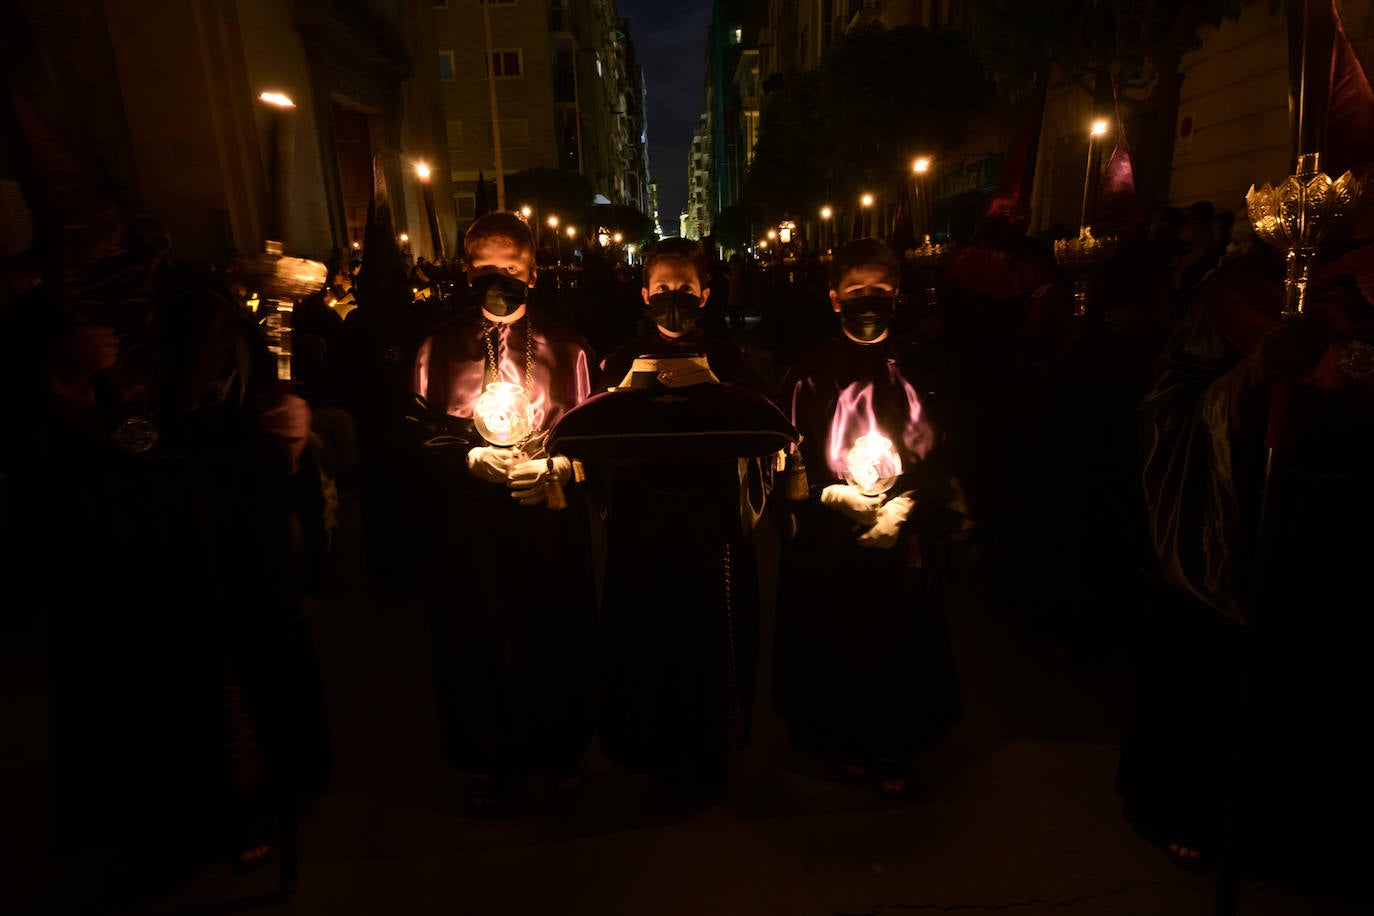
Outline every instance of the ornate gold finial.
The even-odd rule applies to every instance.
[[[1310,272],[1321,246],[1342,236],[1349,228],[1360,207],[1365,187],[1349,170],[1334,181],[1320,169],[1320,153],[1308,153],[1298,157],[1296,172],[1275,187],[1267,183],[1259,187],[1252,186],[1246,196],[1248,212],[1256,234],[1267,243],[1287,252],[1286,261],[1285,294],[1282,315],[1286,318],[1301,314],[1305,309]]]
[[[950,243],[934,244],[930,234],[925,234],[923,243],[920,247],[908,249],[904,252],[904,260],[915,267],[922,285],[921,304],[928,307],[936,305],[938,301],[938,282],[942,268],[954,248]]]
[[[1090,226],[1083,226],[1076,238],[1056,240],[1054,244],[1055,260],[1068,277],[1073,281],[1074,315],[1081,317],[1087,315],[1094,282],[1099,274],[1109,265],[1116,254],[1118,239],[1113,236],[1098,237],[1093,235]]]

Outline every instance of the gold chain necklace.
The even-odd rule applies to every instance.
[[[483,335],[486,347],[492,382],[501,382],[500,364],[497,357],[493,339],[499,332],[499,324],[483,317],[484,328]],[[525,397],[532,402],[533,386],[533,332],[532,321],[528,313],[524,317],[525,323],[525,376],[523,390]],[[484,389],[487,383],[486,371],[484,367]]]

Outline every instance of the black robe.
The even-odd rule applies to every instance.
[[[18,433],[6,445],[3,465],[14,495],[6,527],[6,557],[17,564],[7,579],[21,596],[8,609],[33,608],[44,615],[50,643],[54,842],[62,853],[126,844],[141,858],[221,853],[228,832],[255,818],[289,813],[302,792],[322,793],[330,778],[330,746],[320,677],[300,599],[321,571],[301,548],[326,526],[321,481],[311,450],[297,473],[289,474],[284,449],[261,430],[259,418],[280,397],[275,362],[251,316],[215,275],[175,263],[163,269],[142,303],[149,317],[120,326],[117,308],[107,320],[128,333],[117,364],[94,378],[95,404],[64,404],[48,390],[44,366],[7,362],[6,407]],[[41,287],[4,318],[36,322],[6,342],[39,357],[63,318]],[[131,417],[157,432],[147,451],[122,447],[120,430]]]
[[[767,468],[774,454],[796,435],[788,422],[763,395],[743,386],[707,383],[678,388],[602,392],[565,418],[550,436],[557,447],[584,458],[603,486],[598,490],[608,539],[605,582],[598,637],[598,730],[602,752],[625,768],[711,790],[727,779],[730,751],[745,746],[751,725],[759,640],[759,585],[750,531],[762,508],[772,476]],[[745,366],[736,349],[731,363],[719,363],[729,379],[734,377],[726,366]],[[620,370],[608,361],[603,380]]]
[[[1273,387],[1254,382],[1257,342],[1280,319],[1282,258],[1266,250],[1222,266],[1193,290],[1188,311],[1162,353],[1154,383],[1142,403],[1143,483],[1150,534],[1164,587],[1155,601],[1141,648],[1138,689],[1122,748],[1118,780],[1127,815],[1142,831],[1161,840],[1214,850],[1221,840],[1227,794],[1239,784],[1238,814],[1243,851],[1268,867],[1319,867],[1328,876],[1365,862],[1372,848],[1364,828],[1374,810],[1369,778],[1374,752],[1366,722],[1374,690],[1367,659],[1370,636],[1366,572],[1374,547],[1370,526],[1352,522],[1374,513],[1374,383],[1342,368],[1352,342],[1374,340],[1374,306],[1340,278],[1350,263],[1337,261],[1314,272],[1309,309],[1336,327],[1337,338],[1310,375],[1287,390],[1286,422],[1272,425]],[[1354,837],[1345,843],[1293,844],[1293,837]],[[1264,514],[1266,446],[1273,446],[1268,511]]]
[[[426,409],[414,418],[435,464],[431,465],[432,519],[432,651],[443,755],[450,764],[479,774],[506,774],[528,769],[563,774],[577,765],[592,735],[590,639],[595,603],[586,506],[575,484],[568,484],[566,509],[518,505],[506,486],[474,478],[465,468],[466,451],[486,443],[473,427],[473,409],[489,363],[484,335],[490,333],[504,380],[525,385],[526,333],[531,333],[536,438],[524,448],[529,455],[541,449],[543,433],[590,392],[591,354],[584,340],[539,310],[491,330],[477,307],[471,307],[420,345],[413,383]]]
[[[784,545],[774,655],[774,705],[788,724],[794,746],[854,764],[898,761],[931,746],[961,719],[961,705],[955,667],[942,613],[941,540],[963,528],[965,521],[934,423],[891,343],[861,344],[835,336],[801,357],[784,379],[779,397],[799,431],[811,496],[794,504],[797,535]],[[843,455],[856,435],[868,432],[870,420],[891,440],[902,461],[903,472],[890,489],[888,497],[915,490],[916,505],[895,545],[888,549],[864,548],[855,543],[861,529],[845,514],[820,504],[820,493],[827,485],[844,483]],[[841,405],[871,391],[871,410],[859,408],[851,420],[836,420]]]

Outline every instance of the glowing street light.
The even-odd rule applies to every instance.
[[[555,215],[550,215],[547,220],[547,225],[552,229],[556,230],[559,224],[559,218]]]
[[[521,206],[520,212],[523,218],[527,221],[532,217],[532,208],[528,205]]]
[[[832,208],[828,206],[821,207],[820,215],[823,220],[827,220],[831,218],[833,214]]]
[[[623,234],[619,232],[615,232],[612,237],[613,241],[617,244],[620,244],[623,240]]]
[[[773,240],[777,238],[777,232],[773,229],[769,229],[767,233],[768,240]]]
[[[428,165],[423,162],[417,162],[415,167],[416,174],[420,181],[427,182],[431,175],[431,171]]]
[[[768,246],[768,241],[765,239],[760,239],[758,246],[761,249],[766,249]]]
[[[931,161],[929,157],[918,157],[913,164],[913,171],[918,174],[923,174],[929,171]]]
[[[872,194],[865,193],[860,200],[861,205],[866,208],[872,206],[874,202],[874,198]]]
[[[292,99],[284,93],[277,91],[264,91],[258,96],[259,100],[280,108],[294,108],[295,105]]]
[[[409,241],[409,237],[407,233],[399,233],[399,240],[404,243]]]
[[[609,234],[602,230],[597,236],[600,246],[604,248],[608,246],[610,239]]]
[[[1108,121],[1104,119],[1098,119],[1094,121],[1091,130],[1091,134],[1095,137],[1104,135],[1108,130]]]

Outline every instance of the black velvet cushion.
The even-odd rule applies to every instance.
[[[798,434],[788,419],[766,397],[749,389],[723,384],[708,383],[670,389],[664,387],[624,389],[597,394],[562,416],[549,432],[548,450],[582,460],[636,461],[648,459],[715,460],[742,457],[757,457],[775,453],[796,440]]]

